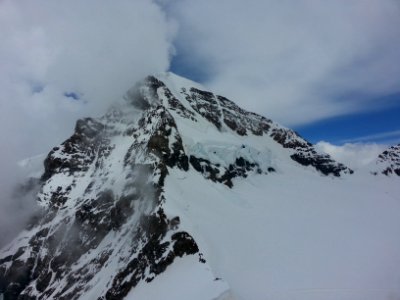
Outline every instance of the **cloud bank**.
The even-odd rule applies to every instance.
[[[168,21],[159,6],[148,0],[123,0],[116,2],[104,0],[94,0],[82,1],[74,0],[62,1],[40,0],[36,1],[18,0],[1,0],[0,5],[0,135],[2,139],[0,151],[0,163],[2,167],[0,174],[1,203],[0,220],[0,227],[4,227],[8,223],[20,224],[16,211],[10,211],[10,190],[18,177],[16,163],[20,159],[47,151],[71,135],[76,119],[83,116],[96,116],[102,114],[111,102],[120,96],[139,79],[151,73],[168,70],[172,47],[172,43],[176,30],[175,23]],[[6,226],[12,230],[12,226]]]
[[[329,117],[379,108],[391,104],[374,101],[379,97],[392,94],[400,91],[400,13],[400,3],[396,0],[340,0],[336,1],[310,0],[289,1],[285,0],[257,0],[249,2],[236,0],[210,1],[183,0],[173,2],[161,1],[169,14],[180,24],[177,42],[177,54],[186,56],[185,62],[202,69],[210,76],[206,84],[250,110],[259,112],[289,126],[304,124]]]
[[[316,144],[316,148],[330,155],[334,159],[339,162],[340,162],[353,169],[356,170],[371,163],[377,159],[379,154],[380,154],[389,146],[385,145],[372,143],[362,144],[364,143],[347,143],[340,146],[331,144],[330,142],[321,141]]]

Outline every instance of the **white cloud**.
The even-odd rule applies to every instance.
[[[393,131],[385,132],[374,134],[359,137],[355,137],[350,139],[345,140],[342,142],[351,143],[360,142],[381,141],[385,141],[386,144],[395,144],[399,142],[400,138],[400,130],[395,130]]]
[[[2,67],[0,74],[1,102],[3,118],[1,123],[10,131],[24,128],[36,138],[34,130],[50,129],[44,125],[52,123],[52,127],[66,127],[71,128],[70,120],[82,115],[95,115],[103,112],[110,102],[121,95],[137,80],[150,73],[166,70],[169,65],[171,42],[175,32],[175,26],[167,20],[158,6],[149,1],[143,0],[132,1],[124,0],[116,3],[104,0],[83,2],[75,0],[56,2],[47,0],[33,1],[0,1],[0,34],[2,42],[0,46],[0,63]],[[82,97],[81,101],[75,103],[64,97],[64,92],[78,92]],[[31,121],[40,123],[44,127],[32,126]],[[66,123],[61,126],[57,126],[58,122]]]
[[[15,180],[16,172],[16,162],[22,158],[47,151],[53,146],[65,140],[72,132],[77,118],[84,116],[96,116],[103,113],[110,103],[121,95],[139,79],[151,73],[168,70],[172,47],[171,43],[176,31],[175,23],[168,21],[159,6],[148,0],[121,0],[117,2],[105,0],[93,0],[83,1],[73,0],[63,1],[41,0],[36,1],[18,0],[0,0],[0,135],[2,139],[0,151],[0,186],[2,193],[0,204],[10,201],[6,192]],[[75,92],[82,96],[78,102],[64,96],[64,92]],[[0,217],[0,226],[3,226],[7,213],[3,211]]]
[[[366,144],[360,143],[347,143],[343,145],[334,145],[328,142],[321,141],[316,144],[316,148],[328,154],[337,161],[342,163],[351,168],[356,170],[371,163],[377,159],[378,155],[382,153],[388,146],[386,145],[371,143]]]
[[[396,0],[340,0],[336,1],[312,0],[287,1],[268,0],[246,1],[232,0],[210,1],[181,0],[173,2],[166,6],[170,15],[176,18],[180,26],[177,44],[179,51],[210,71],[212,76],[207,84],[221,93],[228,96],[248,109],[259,112],[287,125],[295,125],[307,123],[320,119],[353,112],[376,108],[386,104],[373,102],[373,98],[400,91],[400,64],[400,3]]]

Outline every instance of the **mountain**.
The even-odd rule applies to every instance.
[[[376,161],[373,165],[373,167],[374,171],[372,173],[376,175],[379,173],[389,176],[392,175],[397,176],[395,175],[400,176],[400,144],[393,146],[390,147],[379,155]]]
[[[317,150],[295,132],[259,115],[246,111],[227,98],[213,94],[198,84],[170,73],[148,77],[131,88],[103,117],[78,120],[73,135],[60,145],[52,149],[44,161],[44,171],[39,178],[31,180],[25,191],[39,187],[37,202],[42,208],[20,235],[0,252],[0,293],[6,299],[108,299],[266,299],[319,299],[334,295],[336,299],[384,299],[388,291],[396,297],[400,295],[396,276],[387,280],[394,261],[400,261],[398,229],[400,224],[400,210],[397,181],[380,179],[377,185],[370,184],[377,178],[361,176]],[[394,256],[386,261],[382,261],[382,254]]]

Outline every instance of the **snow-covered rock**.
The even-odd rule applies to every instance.
[[[393,146],[390,147],[379,155],[378,158],[374,164],[373,169],[373,174],[377,174],[380,173],[388,176],[392,175],[397,176],[395,175],[400,176],[400,144]]]

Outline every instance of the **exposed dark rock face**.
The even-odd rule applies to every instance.
[[[176,125],[174,120],[167,110],[166,110],[161,106],[157,108],[156,113],[161,119],[158,129],[153,133],[149,140],[147,145],[148,149],[163,161],[164,161],[167,166],[172,167],[177,166],[177,167],[186,171],[188,170],[188,159],[183,148],[182,140],[179,134],[178,134]]]
[[[204,177],[211,180],[215,182],[219,182],[224,184],[231,188],[233,187],[232,179],[237,177],[241,177],[246,178],[251,171],[255,172],[259,174],[271,172],[276,171],[271,167],[266,170],[264,172],[256,162],[251,162],[247,160],[242,157],[236,158],[236,160],[227,167],[222,167],[219,164],[215,164],[206,159],[198,158],[194,156],[190,156],[190,162],[194,169],[199,172],[203,174]],[[221,167],[224,170],[221,172]]]
[[[325,175],[333,175],[337,177],[340,177],[342,173],[347,174],[353,174],[353,170],[349,169],[344,165],[333,160],[329,155],[325,154],[318,153],[310,143],[304,140],[295,132],[291,130],[278,129],[274,129],[271,134],[271,137],[285,148],[292,149],[295,151],[290,157],[295,161],[302,165],[307,166],[311,166]]]
[[[221,96],[217,96],[217,98],[220,102],[220,106],[222,107],[223,117],[224,122],[231,130],[236,131],[237,134],[242,135],[247,135],[249,132],[255,135],[260,136],[264,134],[267,134],[270,128],[272,121],[254,113],[248,112],[242,109],[233,102],[226,98]]]
[[[353,174],[353,171],[344,166],[343,164],[337,163],[331,159],[328,155],[324,155],[312,156],[308,155],[307,150],[294,154],[290,156],[293,160],[305,166],[312,166],[323,174],[326,175],[333,175],[337,177],[340,177],[342,171],[349,174]]]
[[[87,118],[77,121],[74,134],[59,147],[55,147],[49,154],[44,163],[45,171],[42,177],[44,181],[50,178],[54,174],[62,172],[67,172],[71,175],[78,171],[86,171],[88,167],[93,161],[99,148],[106,153],[108,149],[106,146],[107,142],[101,137],[105,126],[101,123],[91,118]]]
[[[186,95],[186,99],[190,104],[193,109],[203,117],[213,124],[219,129],[221,129],[221,124],[220,120],[221,116],[221,112],[216,98],[213,93],[207,91],[203,91],[195,88],[190,88],[189,94],[184,91],[182,92]]]
[[[121,299],[127,295],[131,288],[136,286],[143,278],[147,282],[151,281],[159,274],[165,271],[168,265],[172,264],[174,260],[177,256],[190,255],[196,254],[199,250],[197,245],[191,236],[185,232],[178,232],[172,235],[169,241],[165,241],[165,236],[170,228],[170,222],[166,217],[161,208],[156,214],[149,216],[143,216],[140,222],[141,226],[137,234],[140,235],[140,241],[144,245],[139,252],[114,279],[111,287],[107,292],[103,299],[111,300],[116,299]],[[148,274],[146,277],[146,270]]]
[[[386,150],[378,156],[378,164],[381,164],[385,166],[381,173],[388,176],[391,175],[395,175],[400,176],[400,144],[397,145],[393,146],[392,146]]]

